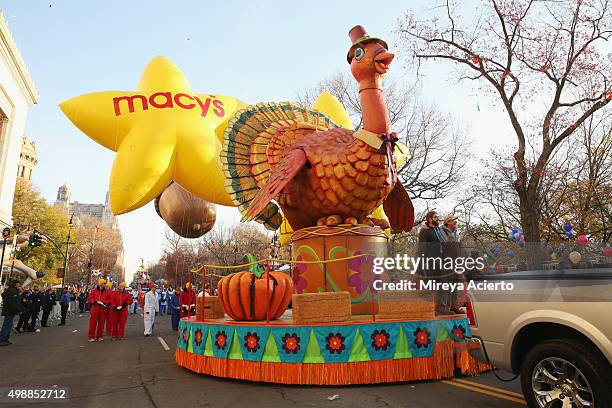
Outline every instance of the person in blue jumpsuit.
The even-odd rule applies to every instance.
[[[178,328],[180,317],[180,292],[177,288],[174,292],[172,296],[168,299],[168,303],[171,310],[171,315],[172,329],[178,332]]]

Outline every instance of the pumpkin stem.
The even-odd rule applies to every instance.
[[[261,264],[256,264],[249,266],[249,272],[259,278],[263,275],[265,271],[265,267]],[[244,259],[246,263],[254,262],[258,260],[257,259],[254,255],[250,253],[246,253],[243,259]]]

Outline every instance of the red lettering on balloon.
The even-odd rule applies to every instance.
[[[172,108],[173,106],[173,101],[172,96],[170,92],[159,92],[152,94],[149,99],[149,102],[153,107],[161,109],[164,108]],[[161,96],[166,98],[164,104],[160,104],[155,101],[156,98]]]
[[[182,93],[178,93],[173,96],[171,92],[157,92],[147,97],[139,94],[114,97],[113,102],[115,116],[119,116],[123,114],[122,108],[126,103],[129,112],[132,113],[136,110],[135,101],[141,101],[141,108],[144,112],[149,109],[149,105],[154,108],[160,109],[167,108],[173,108],[175,105],[183,109],[190,110],[196,107],[196,103],[185,103],[186,100],[198,102],[197,103],[201,109],[201,116],[206,117],[212,102],[213,110],[216,116],[221,117],[225,116],[225,110],[223,102],[212,96],[207,97],[203,102],[198,96]],[[159,100],[164,97],[163,101]],[[122,100],[125,104],[121,104]]]
[[[213,103],[214,108],[213,110],[216,116],[221,117],[223,117],[225,113],[223,102],[220,100],[214,100]]]
[[[193,109],[196,105],[193,103],[185,104],[180,101],[181,98],[185,98],[190,100],[192,101],[195,99],[191,96],[183,93],[179,93],[174,96],[174,100],[177,106],[178,106],[184,109]]]
[[[194,96],[195,99],[198,103],[201,108],[202,109],[201,114],[202,117],[206,117],[210,105],[211,99],[209,98],[208,97],[204,103],[203,104],[200,98],[196,96]]]
[[[113,101],[115,116],[119,116],[122,114],[121,110],[120,101],[126,101],[128,105],[128,109],[130,113],[133,113],[135,108],[134,104],[134,100],[137,99],[141,101],[143,111],[148,109],[147,99],[144,95],[140,95],[136,94],[138,95],[115,97]]]

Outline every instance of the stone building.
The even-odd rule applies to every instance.
[[[81,203],[77,201],[71,201],[71,189],[65,184],[58,188],[55,205],[62,208],[67,215],[74,215],[74,222],[78,224],[80,220],[87,217],[100,222],[100,225],[108,228],[117,229],[118,227],[117,219],[112,213],[110,208],[109,193],[107,192],[104,204],[94,203]]]
[[[30,142],[26,134],[23,138],[18,167],[17,177],[31,184],[33,169],[38,164],[37,157],[36,146],[35,141]]]

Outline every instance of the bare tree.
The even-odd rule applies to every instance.
[[[437,16],[430,20],[421,20],[411,13],[399,24],[398,33],[406,49],[410,50],[418,61],[431,59],[452,62],[458,67],[459,79],[477,81],[488,89],[503,106],[516,136],[517,144],[513,157],[517,171],[513,186],[518,198],[521,225],[528,241],[539,242],[541,231],[539,221],[543,198],[539,195],[542,176],[559,145],[565,140],[595,112],[607,105],[612,98],[611,84],[611,58],[602,53],[602,45],[612,34],[608,1],[516,1],[490,0],[474,21],[468,21],[456,15],[457,6],[448,1],[433,10]],[[540,115],[534,115],[533,100],[536,98],[548,99],[547,106]],[[538,134],[537,140],[529,141],[530,127]],[[535,254],[530,263],[539,263],[539,255]]]
[[[178,251],[181,245],[182,241],[182,237],[177,234],[169,228],[166,228],[164,232],[164,242],[163,244],[165,253],[174,253]]]
[[[433,106],[428,105],[418,98],[418,94],[414,87],[402,87],[396,81],[385,84],[384,93],[393,129],[398,135],[400,141],[408,147],[408,159],[398,170],[399,177],[412,199],[429,202],[445,198],[454,190],[461,181],[464,165],[469,157],[468,152],[469,143],[466,137],[467,131],[459,127],[451,117]],[[323,80],[315,87],[305,90],[298,94],[296,102],[303,106],[311,106],[322,91],[328,91],[337,98],[349,114],[358,129],[361,125],[362,115],[358,87],[356,81],[341,72],[331,77]]]
[[[599,111],[587,119],[584,125],[577,129],[576,139],[571,144],[569,139],[560,144],[548,163],[547,170],[542,174],[538,192],[541,202],[539,224],[542,242],[558,242],[567,240],[562,227],[565,221],[571,221],[577,233],[590,236],[592,240],[607,242],[611,239],[612,211],[612,119],[610,113]],[[482,169],[474,179],[467,195],[463,201],[463,212],[469,214],[468,230],[473,229],[473,233],[483,234],[489,241],[503,240],[512,227],[520,226],[519,200],[514,189],[514,183],[518,170],[514,162],[509,158],[508,149],[501,149],[491,152],[488,159],[482,161]]]

